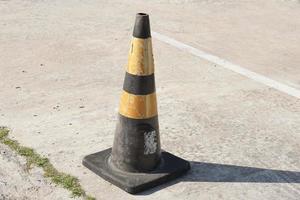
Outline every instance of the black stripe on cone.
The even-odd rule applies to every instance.
[[[123,90],[124,90],[129,93],[137,95],[146,95],[155,92],[155,81],[154,74],[153,74],[146,76],[140,76],[131,74],[127,72],[126,72],[123,86]]]
[[[113,147],[84,157],[82,164],[106,180],[128,192],[133,194],[158,185],[175,178],[181,175],[190,169],[190,163],[167,152],[161,151],[160,146],[159,128],[156,104],[155,83],[154,74],[144,76],[134,75],[126,72],[123,88],[124,91],[121,98],[120,111],[117,126],[115,134]],[[133,37],[145,39],[151,37],[150,30],[149,17],[147,14],[137,13],[136,20],[133,33]],[[144,57],[138,57],[141,61]]]
[[[159,133],[158,120],[157,116],[147,119],[133,119],[123,116],[119,113],[119,121],[116,129],[114,142],[112,150],[111,162],[115,167],[124,171],[131,172],[145,172],[153,170],[157,166],[160,161],[161,154]],[[151,140],[151,144],[147,148],[146,144],[147,140]]]
[[[133,37],[142,38],[146,38],[151,37],[150,28],[150,26],[149,15],[145,13],[138,13],[136,16],[136,18],[133,33]]]

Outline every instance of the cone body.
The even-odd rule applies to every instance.
[[[88,155],[83,158],[83,165],[85,166],[101,177],[113,184],[132,194],[134,194],[153,187],[173,179],[181,175],[191,168],[189,162],[161,149],[160,144],[158,119],[157,114],[157,106],[155,89],[154,70],[151,39],[149,21],[149,17],[147,14],[139,13],[137,15],[133,33],[133,37],[128,60],[123,88],[121,96],[117,125],[114,140],[113,147]]]
[[[159,163],[161,156],[161,152],[157,111],[157,106],[155,89],[154,66],[149,20],[149,15],[138,14],[136,20],[128,60],[123,88],[121,96],[118,119],[110,161],[110,165],[122,171],[131,172],[144,172],[153,170]]]

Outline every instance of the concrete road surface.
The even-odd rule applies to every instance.
[[[55,0],[47,1],[25,0],[1,0],[0,8],[0,125],[7,126],[12,130],[11,136],[23,145],[31,147],[41,154],[48,157],[56,168],[79,178],[85,190],[98,199],[201,199],[206,200],[275,199],[300,200],[300,35],[300,1],[269,0],[265,1],[185,0],[121,1]],[[135,196],[128,194],[100,178],[82,166],[81,161],[85,155],[111,147],[116,121],[119,97],[121,92],[134,19],[137,12],[148,12],[150,16],[152,30],[165,36],[204,53],[200,58],[189,48],[178,48],[178,43],[169,43],[162,37],[153,37],[154,56],[156,68],[156,81],[162,148],[192,162],[192,170],[185,176],[170,183]],[[0,192],[9,197],[18,197],[14,188],[25,189],[28,180],[13,181],[15,170],[22,166],[15,165],[14,169],[6,171],[5,180],[10,176],[15,187],[10,187],[0,182]],[[44,191],[52,191],[53,195],[41,195],[43,199],[63,199],[69,195],[68,191],[55,188],[49,184],[43,184]],[[14,166],[2,155],[0,166]],[[30,193],[25,198],[42,199]],[[237,71],[228,68],[228,63],[238,67]],[[213,62],[212,56],[216,56],[220,62]]]

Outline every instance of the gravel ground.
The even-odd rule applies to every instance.
[[[43,177],[43,171],[40,169],[35,167],[29,170],[26,167],[26,161],[23,157],[18,155],[6,146],[7,145],[0,144],[0,200],[35,200],[46,199],[51,200],[55,199],[60,200],[71,199],[75,199],[70,197],[70,192],[63,189],[59,187],[57,187],[48,180]]]
[[[239,1],[209,0],[197,1],[193,0],[125,1],[54,0],[48,1],[25,0],[0,1],[0,126],[6,126],[12,130],[10,136],[48,158],[58,170],[78,177],[87,192],[98,199],[122,200],[127,199],[210,199],[238,200],[242,199],[289,200],[299,200],[300,194],[299,174],[300,170],[300,100],[204,60],[154,39],[153,44],[156,69],[156,81],[162,148],[190,161],[193,167],[188,175],[168,184],[135,196],[130,195],[103,180],[82,166],[82,159],[85,155],[111,147],[115,128],[118,104],[130,42],[135,13],[148,11],[153,30],[230,61],[243,67],[295,88],[300,89],[300,19],[300,1],[266,0]],[[42,177],[42,173],[36,168],[28,172],[24,171],[24,160],[1,145],[0,182],[1,198],[56,199],[69,199],[69,191],[55,187]],[[216,163],[213,165],[203,165],[203,163]],[[212,172],[203,166],[212,167]],[[287,171],[282,173],[273,170]]]

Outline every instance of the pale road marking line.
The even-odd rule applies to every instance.
[[[169,37],[156,32],[152,31],[152,37],[163,42],[182,50],[186,51],[196,56],[216,64],[232,71],[249,78],[253,80],[263,84],[280,91],[297,98],[300,98],[300,90],[297,90],[297,89],[281,83],[277,81],[271,79],[267,77],[251,71],[228,61],[200,50],[188,45],[178,41]]]

